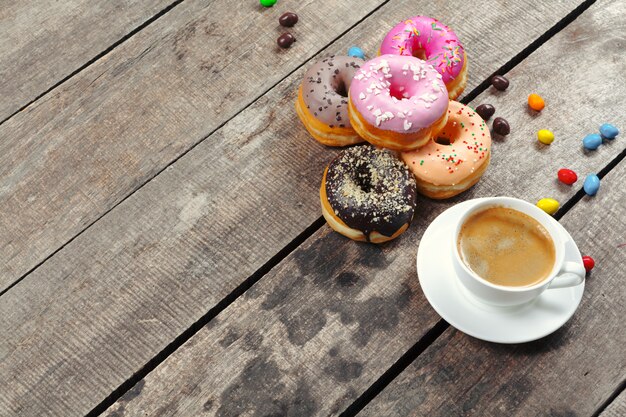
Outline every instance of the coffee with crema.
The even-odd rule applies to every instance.
[[[471,215],[466,220],[460,230],[457,243],[458,250],[462,260],[471,270],[482,278],[494,284],[506,286],[529,286],[539,283],[549,276],[555,263],[555,245],[547,230],[536,220],[530,216],[517,210],[505,207],[496,206],[487,208]]]

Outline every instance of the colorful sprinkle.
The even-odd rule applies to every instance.
[[[606,139],[611,140],[615,138],[619,133],[619,129],[612,125],[611,124],[605,123],[600,126],[599,130],[602,137]]]
[[[365,55],[364,51],[360,48],[356,46],[353,46],[348,49],[348,56],[354,57],[362,59],[365,59]]]
[[[574,184],[577,180],[578,179],[577,175],[573,170],[565,168],[563,168],[558,171],[557,175],[559,180],[560,181],[565,184],[570,185]]]
[[[550,145],[554,140],[554,134],[550,131],[546,129],[542,129],[537,132],[537,137],[538,141],[546,145]]]
[[[550,215],[552,215],[557,212],[560,206],[559,202],[557,200],[550,198],[544,198],[539,200],[536,204],[537,208],[538,207],[545,212]]]
[[[536,94],[530,94],[528,98],[528,104],[530,108],[536,111],[540,111],[544,109],[545,105],[545,103],[542,97]]]
[[[602,137],[598,134],[590,134],[586,136],[585,137],[582,142],[585,149],[592,150],[596,150],[602,143]]]
[[[583,256],[582,259],[586,272],[590,272],[594,267],[595,266],[595,262],[593,258],[589,256]]]
[[[600,187],[600,181],[599,177],[595,174],[591,174],[586,177],[584,182],[583,184],[583,188],[586,194],[590,196],[595,196],[597,193]]]

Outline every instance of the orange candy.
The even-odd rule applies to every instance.
[[[540,96],[536,94],[530,94],[528,98],[528,104],[531,109],[538,111],[540,111],[545,107],[545,103],[541,96]]]

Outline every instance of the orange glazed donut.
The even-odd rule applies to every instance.
[[[365,63],[353,78],[349,93],[349,114],[352,125],[358,134],[366,140],[376,146],[405,151],[416,149],[424,145],[442,129],[447,120],[448,92],[440,74],[430,65],[415,57],[395,55],[382,55]]]
[[[299,89],[298,98],[296,102],[296,112],[306,128],[313,137],[321,143],[330,146],[346,146],[363,141],[352,128],[348,114],[348,93],[354,73],[360,68],[364,61],[358,58],[346,56],[331,56],[316,63],[307,71]]]
[[[415,176],[418,190],[421,194],[434,199],[445,199],[461,193],[477,183],[489,164],[491,151],[491,138],[489,130],[482,118],[472,109],[458,102],[450,101],[448,112],[448,122],[437,138],[431,141],[425,146],[415,151],[402,153],[402,158],[412,171]]]

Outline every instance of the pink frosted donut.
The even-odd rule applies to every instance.
[[[426,60],[429,64],[433,65],[442,76],[449,93],[449,98],[453,100],[459,96],[465,88],[467,77],[467,61],[464,49],[460,43],[458,38],[452,30],[435,19],[425,16],[416,16],[405,20],[394,27],[385,37],[380,48],[380,54],[389,54],[409,56],[414,56]]]
[[[425,62],[412,56],[382,55],[363,64],[353,78],[349,92],[349,115],[352,126],[361,137],[376,146],[399,150],[413,150],[425,144],[442,129],[447,120],[448,96],[441,75]]]

